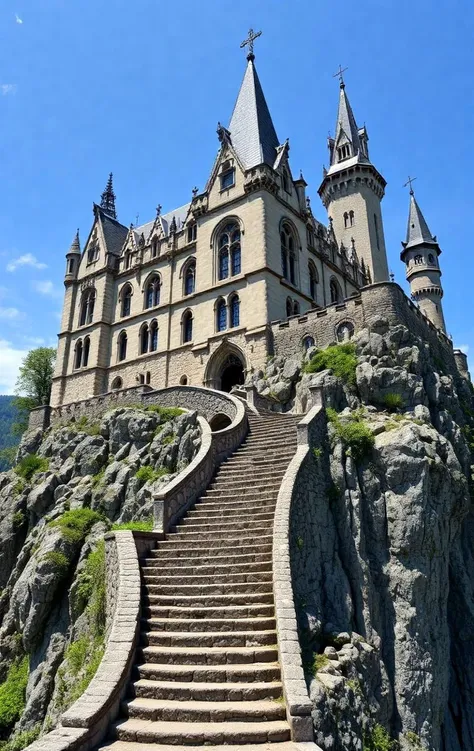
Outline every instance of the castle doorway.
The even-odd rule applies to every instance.
[[[245,379],[244,369],[242,363],[239,358],[231,354],[224,363],[221,372],[221,391],[230,392],[233,387],[244,383]]]

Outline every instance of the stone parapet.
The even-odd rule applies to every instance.
[[[275,514],[273,542],[273,583],[279,655],[284,695],[287,709],[287,719],[291,727],[293,740],[297,742],[313,742],[312,703],[308,694],[303,668],[294,598],[290,537],[291,521],[294,504],[307,502],[308,490],[311,486],[311,446],[318,446],[323,442],[327,432],[326,416],[322,401],[322,395],[320,390],[319,394],[313,393],[315,405],[298,425],[298,447],[283,479],[278,496]]]

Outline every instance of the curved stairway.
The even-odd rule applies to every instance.
[[[272,743],[274,751],[289,751],[292,747],[283,697],[277,653],[272,584],[272,536],[274,512],[280,484],[297,444],[296,417],[271,413],[257,415],[249,413],[250,432],[245,442],[219,469],[207,491],[172,533],[141,564],[143,584],[142,638],[129,699],[122,706],[122,718],[111,728],[113,741],[100,747],[112,751],[152,751],[158,749],[176,751],[177,746],[236,746]]]

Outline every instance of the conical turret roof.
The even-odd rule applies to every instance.
[[[68,252],[70,254],[79,254],[79,256],[81,252],[79,234],[79,230],[78,228],[74,238],[74,239],[71,244],[70,248]]]
[[[345,84],[341,81],[340,90],[340,94],[338,112],[335,133],[335,144],[337,145],[340,139],[343,132],[352,144],[354,154],[358,154],[360,150],[360,143],[358,127],[348,97],[346,93]],[[333,163],[337,160],[334,152],[333,157]]]
[[[406,239],[404,246],[407,249],[424,243],[437,244],[437,239],[432,234],[429,228],[421,210],[417,202],[413,190],[410,193],[410,205]]]

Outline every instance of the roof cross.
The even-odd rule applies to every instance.
[[[256,32],[250,27],[248,38],[241,43],[240,47],[243,48],[247,46],[249,47],[249,52],[247,56],[247,60],[254,60],[254,43],[255,39],[256,39],[262,35],[262,31]]]
[[[418,178],[413,178],[409,176],[407,181],[404,185],[403,187],[407,187],[409,184],[410,188],[410,195],[414,195],[413,185],[411,184]]]
[[[341,88],[344,88],[345,84],[344,85],[343,73],[348,70],[348,67],[342,68],[341,64],[340,63],[338,71],[334,74],[333,73],[333,77],[338,77],[339,79]]]

